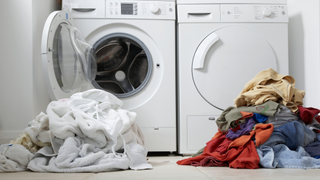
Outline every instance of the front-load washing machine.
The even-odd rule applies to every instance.
[[[63,11],[53,12],[48,18],[44,28],[42,42],[42,50],[43,66],[49,94],[52,100],[70,97],[74,93],[94,88],[101,89],[112,93],[124,102],[123,108],[137,113],[137,123],[142,130],[145,138],[145,147],[150,151],[176,151],[176,124],[175,57],[175,2],[171,0],[166,1],[98,0],[65,0],[63,4]]]
[[[182,154],[191,154],[196,152],[206,145],[205,143],[209,141],[218,130],[215,121],[226,107],[235,106],[233,101],[242,90],[245,84],[261,71],[272,68],[281,74],[288,74],[288,21],[286,0],[177,0],[178,42],[177,40],[178,52],[178,108],[179,112],[178,117],[178,152]]]

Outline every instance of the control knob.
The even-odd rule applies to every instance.
[[[262,14],[264,17],[268,17],[271,16],[272,12],[269,8],[264,8],[262,12]]]
[[[154,14],[157,14],[158,13],[160,9],[155,3],[151,3],[149,7],[151,12]]]

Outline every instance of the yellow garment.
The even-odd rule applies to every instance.
[[[298,106],[303,106],[303,100],[305,93],[303,90],[296,89],[294,86],[295,84],[295,80],[292,76],[288,75],[281,75],[271,68],[260,72],[254,78],[247,82],[244,88],[234,101],[234,105],[237,107],[244,106],[250,106],[259,105],[267,101],[271,100],[277,102],[286,106],[294,112],[298,112]]]
[[[32,153],[34,153],[41,149],[41,148],[45,146],[50,145],[50,143],[43,143],[39,141],[40,142],[32,142],[31,138],[28,134],[24,132],[25,133],[22,133],[19,137],[12,141],[9,142],[12,144],[18,144],[23,146],[27,149]]]

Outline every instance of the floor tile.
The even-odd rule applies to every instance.
[[[194,167],[190,166],[181,166],[176,164],[176,160],[177,161],[183,158],[181,157],[149,157],[148,160],[149,163],[152,164],[153,168],[152,170],[146,170],[136,171],[132,170],[120,171],[109,173],[99,173],[92,176],[87,180],[105,180],[106,178],[110,178],[113,180],[121,179],[122,180],[151,180],[149,179],[155,180],[159,179],[174,180],[180,179],[187,180],[210,180],[210,178],[208,177],[198,169]]]
[[[150,170],[138,170],[140,171],[128,170],[98,173],[40,173],[28,171],[15,173],[0,173],[0,180],[58,180],[104,180],[108,179],[117,180],[151,180],[163,179],[170,180],[234,180],[289,180],[299,180],[303,179],[312,180],[318,180],[320,176],[320,169],[312,169],[308,170],[298,169],[286,169],[282,168],[272,169],[267,169],[263,168],[251,170],[252,169],[234,169],[226,167],[195,167],[188,165],[177,165],[176,162],[187,157],[175,156],[154,156],[148,157],[148,161],[154,168]]]
[[[95,173],[42,173],[27,171],[23,172],[11,173],[0,173],[0,180],[85,180],[91,176],[95,175],[93,174]]]
[[[265,179],[265,180],[269,179],[276,180],[286,180],[288,179],[293,180],[300,179],[298,180],[305,179],[311,180],[316,179],[320,179],[320,170],[318,169],[314,170],[314,169],[310,170],[298,169],[287,169],[283,168],[269,169],[264,168],[256,169],[235,169],[227,167],[196,167],[200,170],[205,174],[212,179],[219,180],[230,180],[234,179],[238,180],[242,180],[246,179],[251,180],[260,180]]]

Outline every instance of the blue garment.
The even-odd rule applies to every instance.
[[[320,156],[320,142],[319,137],[320,139],[320,133],[317,133],[316,136],[316,138],[317,136],[316,141],[313,142],[308,144],[305,148],[304,146],[305,151],[311,156],[313,157],[317,157]]]
[[[317,157],[313,157],[316,159],[320,159],[320,156],[315,156]]]
[[[319,142],[320,140],[320,133],[316,133],[316,137]]]
[[[263,145],[259,145],[261,146],[256,147],[256,149],[260,159],[259,163],[262,167],[269,168],[276,168],[276,164],[274,164],[274,153],[272,147]]]
[[[261,123],[265,122],[268,118],[268,116],[262,115],[257,113],[253,113],[253,118],[257,123]]]
[[[275,115],[273,116],[268,117],[268,119],[264,122],[267,124],[273,124],[274,128],[280,127],[281,126],[287,123],[294,121],[298,121],[300,118],[298,114],[292,112],[292,110],[287,107],[283,105],[280,105],[279,109]]]
[[[313,157],[320,156],[320,141],[316,141],[314,142],[313,142],[309,144],[305,147],[304,148],[306,152],[308,152],[309,155]]]
[[[320,168],[320,160],[310,157],[310,155],[300,146],[294,151],[289,149],[286,145],[283,144],[279,144],[272,147],[262,145],[256,148],[260,159],[260,165],[266,168],[285,168],[306,169],[311,169]]]
[[[292,121],[274,129],[274,130],[270,137],[263,145],[270,146],[272,147],[278,144],[285,144],[288,148],[292,150],[295,150],[300,146],[304,147],[308,144],[314,141],[316,136],[315,132],[314,132],[301,123],[296,121]]]
[[[240,125],[240,129],[235,132],[231,129],[229,129],[227,134],[226,137],[232,140],[236,139],[241,136],[244,135],[245,135],[249,134],[252,130],[253,127],[256,123],[253,119],[252,117],[245,119],[245,123]]]

